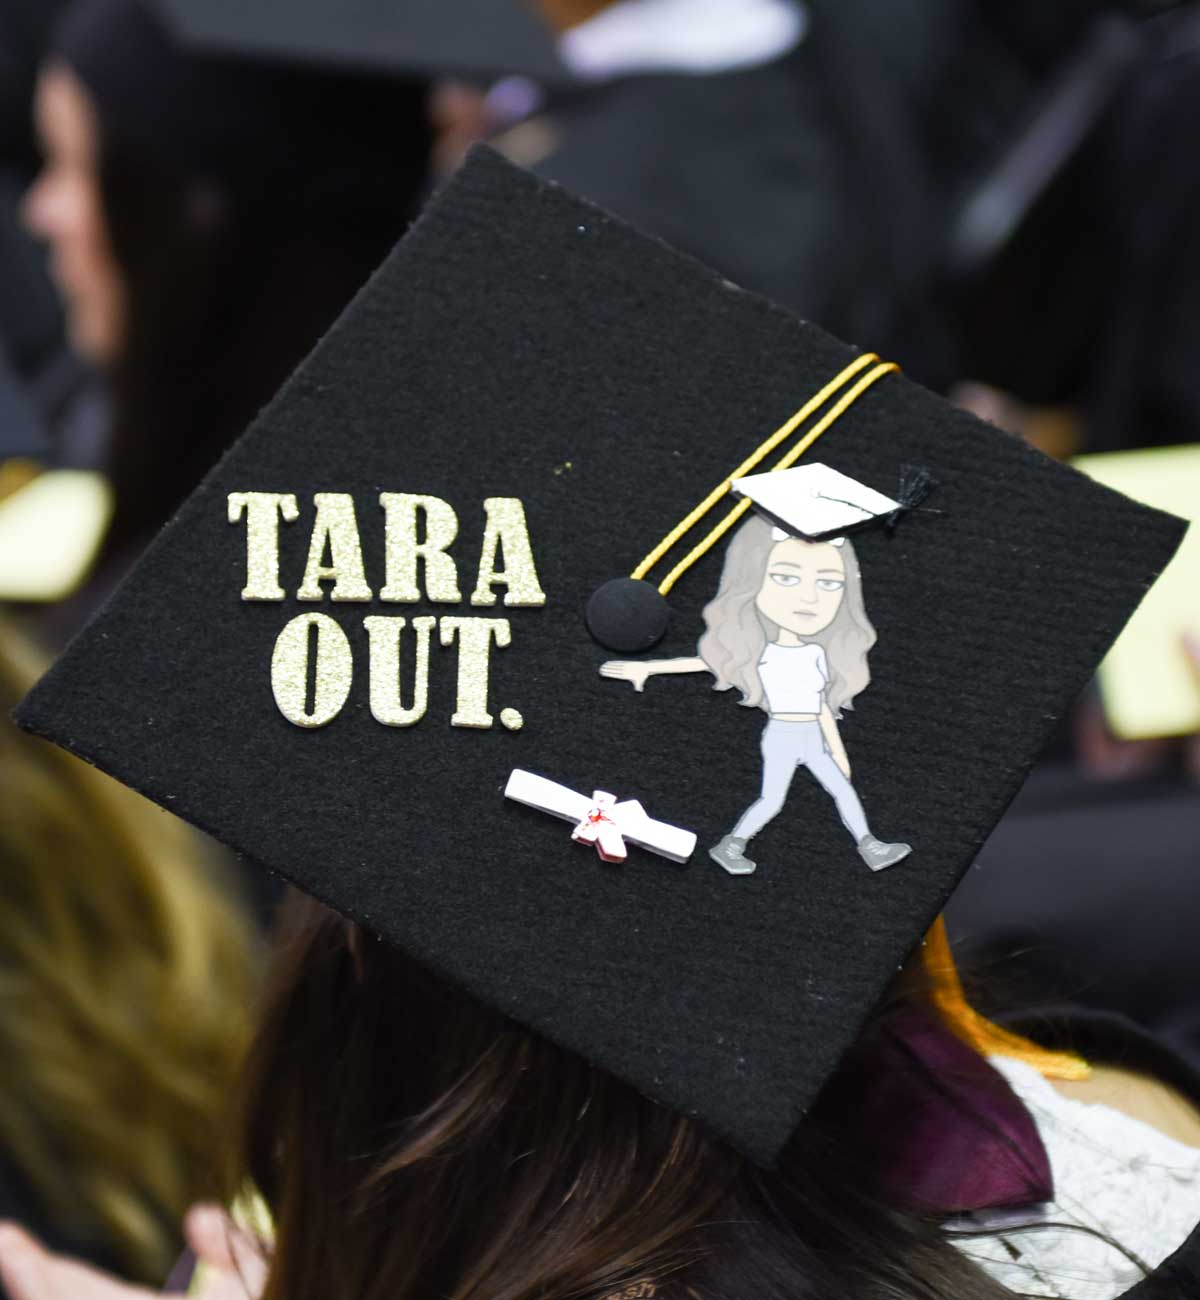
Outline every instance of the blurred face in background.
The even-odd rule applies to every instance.
[[[64,301],[69,337],[78,354],[90,361],[104,366],[116,359],[121,347],[125,309],[123,280],[111,248],[104,212],[100,178],[100,140],[96,114],[86,88],[70,70],[62,63],[48,65],[39,79],[34,115],[44,160],[42,170],[25,198],[24,220],[33,235],[50,246],[49,270]]]

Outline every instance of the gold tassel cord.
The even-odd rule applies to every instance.
[[[896,363],[880,363],[859,380],[811,430],[783,457],[772,467],[770,472],[777,472],[788,468],[826,432],[867,390],[886,375],[900,370]],[[697,562],[741,519],[751,506],[750,499],[743,499],[726,516],[664,579],[657,590],[665,597],[681,577]],[[730,478],[740,477],[740,468]]]
[[[632,579],[641,580],[658,562],[730,489],[732,480],[748,473],[848,383],[853,377],[879,359],[876,354],[868,353],[857,358],[816,394],[782,426],[772,434],[656,545],[631,573]],[[815,438],[810,434],[804,444],[805,449]]]
[[[1025,1062],[1049,1079],[1078,1081],[1090,1077],[1091,1067],[1084,1059],[1072,1053],[1049,1050],[988,1020],[968,1004],[953,957],[944,916],[940,916],[926,937],[923,952],[923,962],[932,987],[932,1000],[944,1022],[959,1039],[983,1055],[1001,1055]]]

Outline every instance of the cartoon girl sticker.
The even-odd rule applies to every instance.
[[[797,769],[803,766],[831,797],[864,862],[875,872],[899,862],[911,852],[909,844],[883,842],[872,834],[860,799],[851,781],[851,766],[837,725],[842,713],[870,683],[867,656],[877,637],[865,611],[858,561],[850,540],[808,541],[774,527],[758,514],[741,526],[728,547],[718,593],[703,612],[706,629],[694,657],[639,661],[607,661],[600,669],[602,676],[631,682],[639,693],[652,675],[709,672],[716,690],[739,689],[743,706],[761,708],[769,715],[761,744],[763,765],[760,795],[709,854],[730,874],[751,874],[757,865],[746,853],[750,841],[782,810]]]

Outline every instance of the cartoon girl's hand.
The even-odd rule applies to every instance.
[[[603,663],[600,668],[600,674],[605,677],[630,682],[636,691],[640,692],[644,691],[646,681],[651,674],[651,664],[647,662],[614,660]]]

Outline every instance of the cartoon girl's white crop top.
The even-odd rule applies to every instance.
[[[825,652],[820,644],[810,643],[797,646],[787,646],[771,643],[766,647],[757,667],[770,714],[819,714],[825,703],[825,691],[830,679]]]

